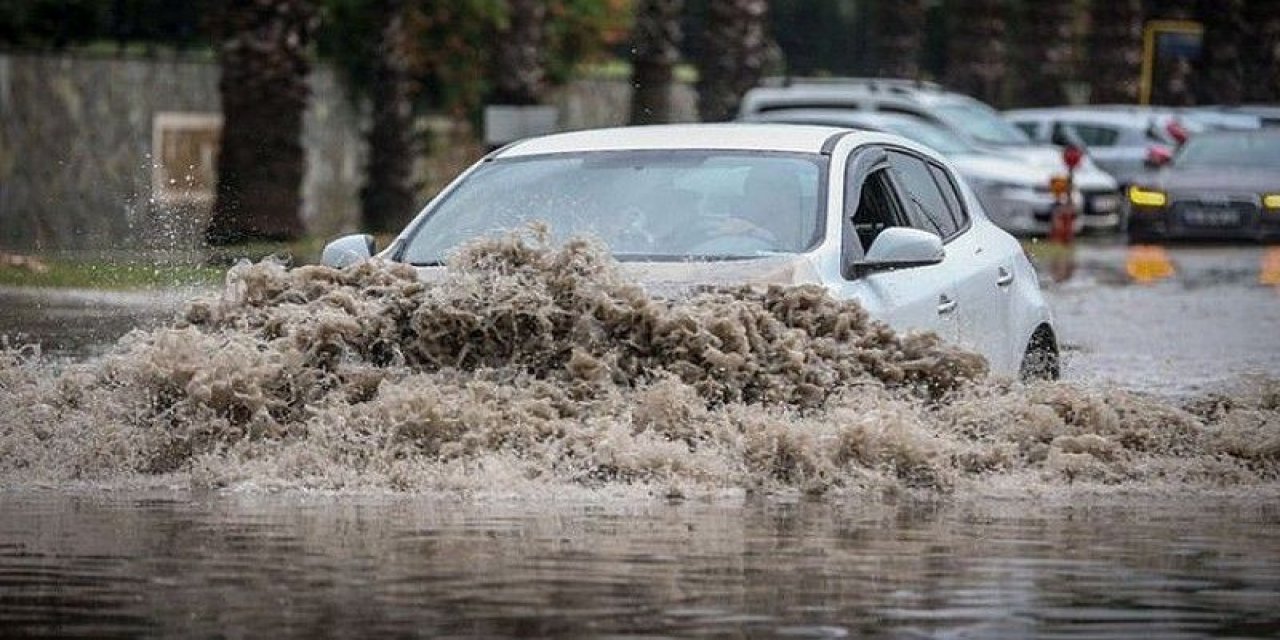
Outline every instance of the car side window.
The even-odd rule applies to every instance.
[[[1119,136],[1119,130],[1111,127],[1081,123],[1070,123],[1069,125],[1078,139],[1088,147],[1105,147],[1114,146]]]
[[[911,201],[907,205],[909,219],[913,227],[936,234],[942,238],[947,238],[957,231],[954,219],[945,197],[924,160],[913,155],[890,149],[888,156],[891,165],[900,177]]]
[[[1034,121],[1020,121],[1013,124],[1023,130],[1031,139],[1036,140],[1038,139],[1038,122]]]
[[[967,227],[970,222],[957,187],[955,183],[941,166],[929,162],[929,170],[940,189],[947,203],[955,228],[954,234]]]
[[[860,195],[855,207],[850,207],[852,203],[847,201],[845,214],[865,254],[880,232],[887,228],[897,226],[905,226],[905,216],[893,187],[887,167],[871,171],[860,186]],[[846,193],[851,193],[860,185],[848,184]],[[850,176],[851,181],[857,176]]]

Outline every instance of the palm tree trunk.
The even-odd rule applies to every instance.
[[[874,56],[877,76],[882,77],[915,79],[920,77],[920,63],[923,39],[925,9],[923,0],[903,0],[892,3],[881,2],[873,5]]]
[[[953,23],[949,40],[947,83],[952,89],[971,95],[989,103],[998,104],[1002,102],[1003,86],[1006,74],[1006,48],[1005,41],[1006,27],[1004,0],[967,0],[963,5],[963,10],[954,11]]]
[[[370,89],[372,108],[372,123],[368,134],[369,154],[365,184],[361,191],[362,222],[365,230],[377,232],[393,231],[401,227],[414,207],[414,189],[412,181],[413,140],[410,77],[405,49],[404,0],[374,0],[371,5],[378,32]]]
[[[1070,2],[1055,0],[1047,2],[1043,1],[1026,3],[1023,16],[1024,27],[1021,31],[1022,36],[1019,41],[1022,89],[1019,93],[1020,101],[1028,106],[1053,106],[1067,103],[1065,84],[1071,78],[1073,65],[1075,8]]]
[[[707,10],[706,39],[702,55],[699,60],[698,109],[701,120],[711,122],[728,120],[735,116],[745,92],[758,84],[764,74],[770,58],[770,49],[766,25],[768,0],[709,0]]]
[[[674,65],[679,59],[679,48],[682,38],[680,19],[683,12],[683,0],[637,0],[636,5],[633,31],[632,82],[633,91],[631,103],[630,124],[649,124],[671,122],[671,95]]]
[[[1247,0],[1245,9],[1247,22],[1252,26],[1252,33],[1247,43],[1254,53],[1247,68],[1246,97],[1248,101],[1272,103],[1280,101],[1280,0]]]
[[[1197,101],[1202,104],[1238,104],[1244,99],[1244,62],[1242,48],[1250,40],[1244,14],[1245,0],[1200,0],[1198,8],[1199,17],[1205,29],[1200,57],[1197,63],[1195,88]]]
[[[1088,65],[1093,79],[1091,95],[1091,103],[1119,103],[1132,104],[1138,102],[1139,78],[1141,70],[1143,19],[1142,0],[1090,0],[1090,24]]]
[[[545,90],[546,26],[547,2],[543,0],[506,0],[507,24],[498,32],[496,73],[493,100],[494,104],[523,106],[541,104]]]
[[[218,164],[218,182],[213,215],[205,237],[210,244],[221,245],[253,239],[288,240],[300,238],[305,231],[300,215],[304,157],[301,142],[303,116],[309,95],[307,49],[316,25],[316,10],[309,0],[226,0],[220,19],[221,43],[217,52],[222,72],[219,87],[224,120]]]

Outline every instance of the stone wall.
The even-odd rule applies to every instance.
[[[44,55],[1,55],[0,60],[0,247],[31,251],[104,249],[125,246],[130,249],[179,250],[196,246],[208,212],[208,202],[172,203],[153,200],[153,125],[157,114],[165,112],[218,113],[218,67],[211,62],[153,59],[123,59]],[[343,229],[355,206],[362,161],[358,114],[329,69],[320,67],[311,76],[313,99],[305,120],[304,143],[307,154],[307,173],[304,188],[304,217],[313,232],[327,234]]]
[[[206,61],[5,54],[0,55],[0,249],[45,253],[63,251],[189,252],[197,249],[210,204],[206,198],[177,202],[153,192],[153,130],[157,114],[174,112],[218,114],[217,64]],[[362,118],[330,67],[317,64],[310,78],[312,97],[303,128],[307,164],[302,214],[311,234],[326,236],[356,230],[364,159]],[[553,100],[560,109],[561,128],[573,129],[624,124],[631,90],[624,80],[580,80],[555,92]],[[418,167],[423,202],[483,152],[466,126],[431,117],[421,127],[432,141]],[[693,90],[681,84],[673,100],[680,120],[694,120]]]

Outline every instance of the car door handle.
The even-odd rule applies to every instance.
[[[1015,276],[1012,271],[1004,267],[998,267],[998,277],[996,281],[997,286],[1001,287],[1005,287],[1011,284],[1014,280]]]
[[[945,294],[942,294],[939,299],[937,309],[938,315],[945,315],[954,311],[958,305],[958,301],[949,297]]]

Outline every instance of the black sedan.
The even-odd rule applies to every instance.
[[[1131,186],[1128,191],[1129,218],[1128,225],[1130,241],[1148,242],[1166,239],[1241,239],[1263,241],[1280,240],[1280,129],[1267,130],[1207,132],[1192,137],[1175,156],[1170,165]]]

